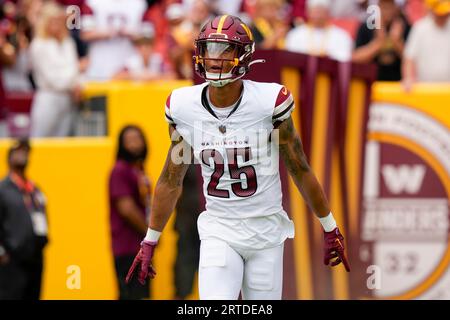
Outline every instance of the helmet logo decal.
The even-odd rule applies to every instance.
[[[226,19],[228,15],[223,15],[220,19],[218,24],[217,33],[221,34],[222,33],[222,29]]]
[[[253,37],[252,33],[248,27],[243,23],[241,23],[241,25],[246,32],[248,37],[253,41]]]

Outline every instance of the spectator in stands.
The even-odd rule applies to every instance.
[[[14,46],[9,42],[7,38],[7,34],[4,30],[0,28],[0,70],[6,67],[10,67],[14,65],[16,60],[16,54]],[[0,77],[0,136],[6,136],[6,125],[2,120],[6,117],[5,94],[3,84],[2,77]]]
[[[381,25],[379,29],[370,28],[367,22],[363,22],[360,26],[357,34],[356,43],[356,48],[353,53],[352,60],[358,63],[368,63],[373,62],[378,65],[378,73],[377,80],[384,81],[401,81],[401,61],[403,53],[405,40],[407,39],[409,33],[410,27],[406,19],[402,14],[399,7],[396,4],[395,0],[379,0],[379,5],[381,16]]]
[[[450,1],[446,0],[427,0],[426,3],[430,10],[430,14],[420,20],[413,25],[411,32],[406,45],[403,62],[403,83],[406,90],[410,90],[412,85],[415,81],[430,82],[450,82]]]
[[[286,41],[286,49],[290,51],[319,56],[326,56],[339,61],[347,61],[351,60],[352,41],[351,37],[343,30],[331,24],[329,11],[331,4],[331,0],[307,0],[307,11],[308,23],[297,26],[287,34]]]
[[[297,26],[302,24],[305,23],[306,19],[306,0],[292,0],[291,3],[292,8],[291,9],[291,20],[294,26]]]
[[[82,27],[81,38],[89,44],[88,53],[89,61],[89,65],[86,72],[86,78],[93,80],[108,80],[119,71],[123,68],[126,59],[133,54],[134,50],[132,40],[137,34],[142,27],[144,15],[147,9],[147,4],[145,0],[116,0],[112,1],[94,0],[87,0],[83,6],[81,23]]]
[[[212,10],[215,14],[220,15],[228,14],[229,15],[240,16],[243,3],[243,0],[213,0],[212,3]]]
[[[193,62],[192,58],[193,54],[195,37],[199,32],[202,25],[210,18],[211,14],[210,8],[206,0],[195,0],[192,4],[191,9],[185,17],[182,11],[184,7],[180,4],[172,4],[167,8],[166,15],[169,21],[170,29],[168,39],[168,48],[170,60],[177,77],[181,79],[191,79],[193,76]]]
[[[109,192],[110,218],[112,237],[112,245],[117,279],[120,294],[119,299],[124,300],[149,298],[149,285],[142,286],[135,276],[127,286],[125,280],[129,267],[133,262],[136,249],[140,246],[141,239],[145,236],[148,228],[147,217],[150,207],[151,188],[150,181],[144,172],[144,165],[147,155],[147,146],[143,131],[138,127],[130,125],[123,128],[119,135],[117,158],[109,178]]]
[[[68,34],[65,11],[61,6],[52,2],[48,2],[42,8],[35,35],[30,48],[30,56],[34,78],[37,86],[37,91],[33,99],[31,114],[31,137],[68,136],[71,132],[74,113],[74,98],[79,94],[78,77],[78,61],[75,43]]]
[[[45,1],[43,0],[22,0],[18,1],[19,11],[19,12],[23,13],[30,25],[33,30],[36,28],[37,24],[40,19],[40,11]]]
[[[417,21],[424,17],[427,13],[427,8],[424,0],[407,0],[405,4],[404,10],[406,17],[407,17],[410,24],[414,24]]]
[[[170,66],[171,65],[167,46],[167,37],[169,33],[169,24],[168,20],[166,16],[166,11],[167,7],[170,3],[179,0],[149,0],[149,7],[146,12],[143,19],[144,23],[147,23],[153,25],[155,31],[155,35],[153,43],[153,51],[159,53],[163,58],[165,63]]]
[[[47,232],[46,202],[43,194],[35,184],[29,180],[26,174],[30,150],[30,146],[27,140],[19,140],[14,143],[8,152],[8,162],[9,172],[5,179],[0,182],[0,300],[10,299],[19,300],[38,300],[40,296],[43,265],[43,250],[48,241]]]
[[[169,23],[169,25],[173,28],[178,26],[182,23],[183,23],[186,18],[185,8],[182,4],[178,3],[172,3],[166,8],[165,17]]]
[[[29,53],[28,51],[32,33],[31,25],[27,19],[23,10],[23,6],[17,6],[14,2],[8,1],[3,4],[2,10],[3,18],[1,22],[1,31],[6,38],[8,42],[14,46],[16,55],[15,63],[12,65],[3,69],[2,74],[5,90],[17,92],[31,92],[33,89],[30,77],[31,71],[29,67]]]
[[[12,29],[15,27],[12,21],[7,17],[1,17],[0,30],[0,61],[2,65],[10,66],[14,64],[16,60],[16,52],[15,47],[11,43],[10,37],[12,33]],[[3,11],[1,15],[4,15]],[[2,6],[2,10],[4,9]]]
[[[194,41],[191,30],[191,26],[186,17],[183,5],[178,3],[175,3],[168,6],[166,12],[166,17],[169,23],[169,32],[167,36],[167,44],[170,62],[176,74],[178,79],[188,79],[192,77],[192,57],[190,57],[193,47],[193,41]]]
[[[83,41],[81,38],[81,28],[70,28],[70,34],[76,43],[77,51],[80,63],[80,72],[85,72],[89,64],[89,60],[87,55],[88,53],[88,46],[87,42]],[[58,0],[59,3],[65,7],[68,14],[68,22],[74,23],[79,22],[79,16],[75,16],[79,13],[79,11],[75,10],[67,10],[71,6],[75,6],[81,11],[86,1],[87,0]]]
[[[338,1],[333,1],[333,5],[330,9],[330,14],[335,18],[341,18],[356,19],[360,21],[364,20],[367,14],[366,11],[366,6],[368,1],[364,0],[340,0]]]
[[[210,4],[209,0],[194,0],[190,9],[187,23],[191,26],[191,32],[193,33],[192,38],[194,38],[200,31],[201,26],[212,17],[213,13]]]
[[[285,45],[285,37],[289,29],[287,21],[287,17],[284,16],[282,9],[285,3],[284,0],[256,0],[255,9],[255,13],[253,19],[253,23],[250,27],[257,47],[261,49],[284,49]]]
[[[124,69],[117,74],[114,78],[118,80],[128,80],[143,81],[163,79],[174,79],[175,75],[164,61],[162,55],[154,51],[154,40],[155,32],[151,24],[147,24],[141,31],[137,38],[133,40],[136,52],[125,61]]]

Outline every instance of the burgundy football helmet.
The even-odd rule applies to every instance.
[[[246,24],[237,17],[229,15],[224,15],[216,17],[204,24],[195,42],[195,69],[196,73],[214,86],[221,87],[242,77],[248,72],[251,64],[258,62],[263,62],[263,60],[251,61],[255,48],[255,44],[252,33]]]

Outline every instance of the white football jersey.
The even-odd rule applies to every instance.
[[[165,112],[167,121],[175,126],[177,131],[193,149],[195,158],[201,165],[204,182],[203,188],[206,201],[206,211],[213,216],[232,218],[242,218],[268,216],[283,211],[281,185],[278,164],[278,155],[274,140],[271,136],[275,122],[287,119],[294,108],[293,97],[284,86],[274,83],[264,83],[245,80],[241,98],[226,119],[221,120],[216,116],[207,99],[207,83],[174,90],[167,100]]]

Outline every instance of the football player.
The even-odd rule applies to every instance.
[[[294,224],[283,209],[280,176],[277,164],[280,154],[296,185],[311,209],[317,216],[324,229],[324,264],[333,266],[343,263],[348,272],[350,268],[344,252],[344,239],[336,224],[323,191],[307,161],[299,135],[295,131],[291,114],[294,108],[294,100],[287,88],[277,83],[264,83],[241,79],[249,70],[255,50],[255,44],[250,29],[239,18],[224,14],[209,21],[203,27],[195,42],[196,47],[195,64],[197,73],[207,81],[203,84],[177,89],[167,98],[165,113],[172,139],[166,162],[156,186],[148,232],[128,273],[127,280],[131,278],[136,269],[141,283],[148,277],[154,277],[156,273],[152,265],[152,259],[159,237],[173,210],[181,191],[183,178],[192,156],[201,165],[204,182],[203,190],[206,201],[206,211],[199,215],[198,228],[200,237],[199,286],[200,299],[238,299],[240,291],[244,299],[281,299],[282,293],[283,248],[285,239],[294,237]]]

